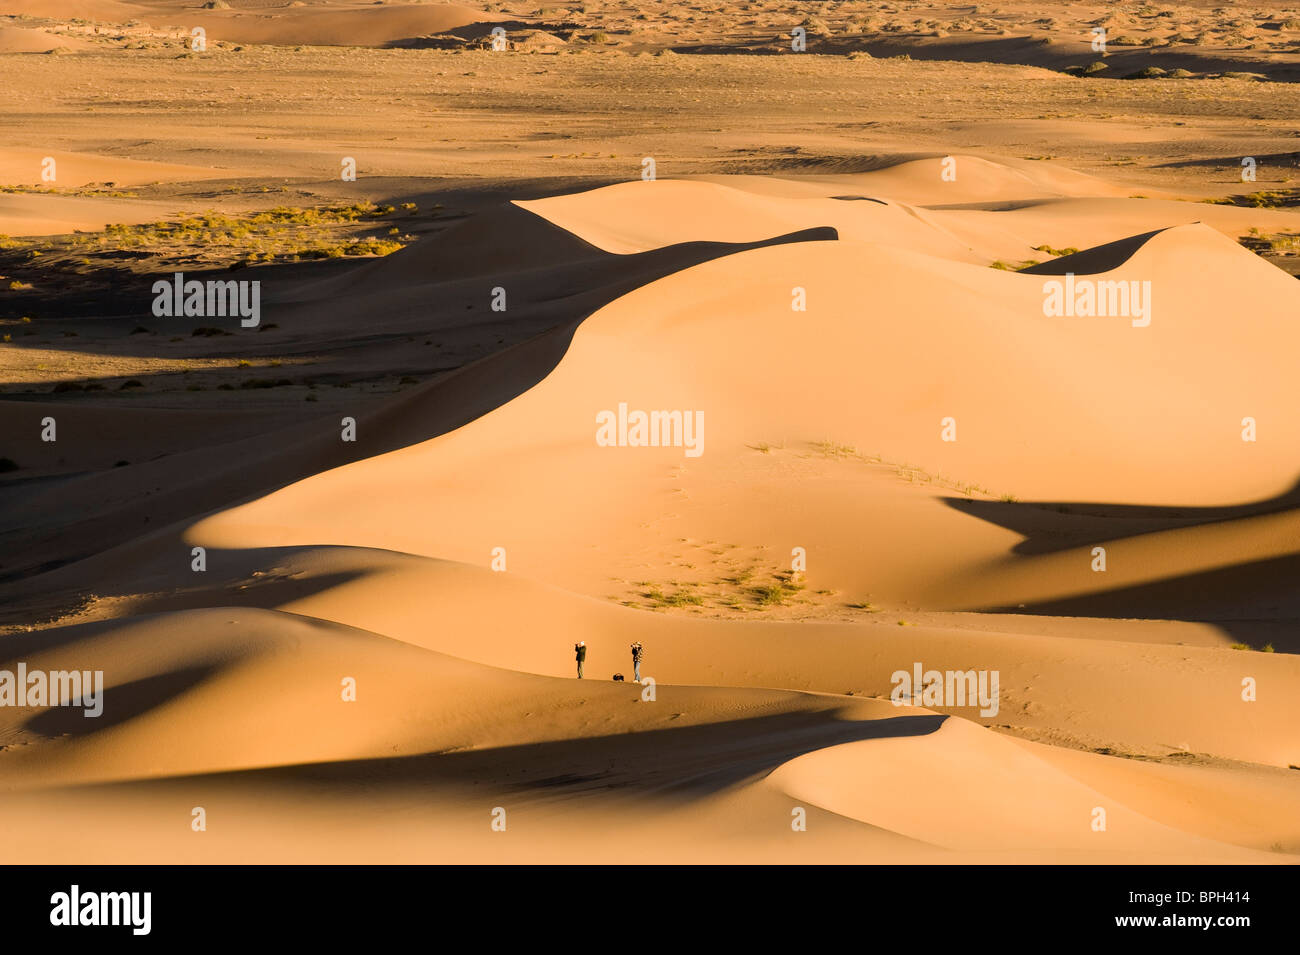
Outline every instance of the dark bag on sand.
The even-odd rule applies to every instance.
[[[624,682],[624,675],[620,673],[615,673],[612,678],[614,682]]]

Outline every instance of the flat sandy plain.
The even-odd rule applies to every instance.
[[[103,715],[87,719],[79,707],[0,707],[0,842],[7,862],[461,861],[1190,862],[1295,863],[1300,857],[1300,282],[1299,9],[1189,3],[1052,4],[780,3],[488,5],[0,0],[0,669],[103,671]],[[155,316],[152,285],[174,275],[261,283],[261,319]],[[601,447],[596,415],[620,407],[703,413],[694,447]],[[1138,283],[1150,319],[1045,315],[1046,285],[1070,281]],[[894,706],[895,672],[997,672],[997,712],[944,699]],[[639,639],[653,688],[613,682]],[[587,644],[586,680],[573,679],[576,641]]]

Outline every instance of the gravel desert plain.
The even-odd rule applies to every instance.
[[[1215,2],[995,3],[590,0],[574,5],[238,0],[0,0],[0,843],[6,863],[554,862],[1296,864],[1300,852],[1300,8]]]

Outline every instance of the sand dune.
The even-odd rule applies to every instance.
[[[0,6],[0,15],[46,16],[54,18],[87,18],[123,22],[139,15],[139,7],[124,0],[5,0]]]
[[[271,45],[386,46],[401,40],[441,33],[490,18],[487,14],[470,7],[447,3],[374,4],[361,2],[343,3],[237,2],[214,5],[186,2],[128,2],[124,0],[57,0],[53,3],[6,0],[0,4],[0,14],[69,18],[87,18],[121,24],[143,20],[155,27],[184,25],[187,32],[195,26],[203,27],[209,40]],[[69,48],[85,48],[89,45],[70,38]],[[31,50],[6,50],[0,45],[0,52],[27,52]]]
[[[717,841],[716,805],[764,801],[768,810],[731,829],[767,843],[792,804],[819,808],[871,827],[845,832],[855,852],[918,858],[935,846],[970,857],[1073,852],[1104,858],[1140,853],[1146,858],[1251,861],[1248,849],[1200,835],[1208,819],[1185,820],[1182,830],[1156,824],[1113,794],[1135,786],[1138,763],[1094,773],[1103,791],[1077,781],[1033,751],[967,723],[867,700],[745,689],[727,690],[660,685],[656,703],[637,702],[640,688],[597,681],[578,683],[490,669],[372,634],[305,617],[244,608],[217,608],[60,629],[10,639],[8,652],[34,669],[104,668],[106,713],[90,728],[78,710],[53,710],[3,729],[7,805],[26,806],[23,788],[74,780],[80,785],[135,779],[136,805],[171,795],[162,811],[182,818],[196,799],[223,829],[237,793],[222,776],[255,771],[274,789],[316,777],[334,802],[402,798],[401,779],[431,758],[442,764],[431,794],[442,832],[453,836],[450,852],[472,852],[472,835],[493,804],[528,818],[532,836],[573,841],[590,853],[598,837],[628,825],[612,819],[582,831],[595,792],[565,770],[601,765],[600,780],[635,805],[639,828],[679,840]],[[686,813],[665,813],[664,785],[715,793]],[[131,857],[147,859],[178,850],[179,838],[162,832],[140,840],[141,827]],[[951,799],[972,772],[984,779],[982,801]],[[560,787],[543,806],[523,794],[546,781],[547,773]],[[1232,834],[1248,846],[1278,833],[1257,825]],[[272,857],[304,848],[282,835]],[[356,702],[339,697],[345,677],[356,680]],[[1105,833],[1091,828],[1097,805],[1107,810]],[[121,843],[98,832],[92,840],[121,851]],[[536,850],[527,841],[510,845],[513,856]],[[814,820],[818,848],[828,836],[822,820]],[[654,737],[664,732],[677,738],[668,749]],[[223,841],[191,851],[222,853]],[[912,843],[890,843],[881,832],[907,837]],[[594,803],[598,820],[612,807]],[[770,845],[780,856],[795,849]]]
[[[589,193],[518,204],[607,252],[619,254],[636,253],[691,241],[750,242],[810,228],[832,226],[840,239],[881,242],[887,237],[901,246],[974,263],[978,254],[918,217],[911,208],[865,197],[822,198],[759,197],[722,184],[686,181],[669,181],[649,183],[628,183]]]
[[[105,673],[104,716],[87,720],[78,708],[58,709],[5,729],[7,760],[29,785],[61,780],[96,782],[363,758],[379,758],[570,739],[595,722],[606,734],[715,723],[733,709],[747,718],[844,708],[873,719],[894,715],[890,707],[860,701],[828,702],[780,691],[685,689],[672,691],[673,707],[634,707],[640,688],[601,681],[581,684],[491,669],[309,617],[243,608],[212,609],[42,632],[39,636],[10,638],[6,651],[32,670],[97,669]],[[343,679],[355,680],[356,703],[343,701]],[[466,708],[457,698],[468,691],[476,708]],[[533,709],[549,716],[523,720]],[[594,712],[575,710],[589,699]],[[180,630],[185,640],[168,638]]]
[[[92,46],[89,42],[66,36],[57,36],[39,29],[30,29],[7,26],[0,26],[0,54],[21,53],[46,53],[56,50],[66,50],[70,51],[90,48]]]
[[[625,254],[692,240],[746,241],[817,225],[834,226],[841,238],[883,242],[941,257],[982,264],[1004,257],[1016,263],[1045,257],[1040,245],[1089,247],[1176,225],[1205,224],[1234,239],[1254,228],[1270,234],[1300,227],[1300,213],[1276,209],[1252,209],[1148,197],[1131,199],[1123,188],[1107,187],[1080,175],[1040,163],[1021,163],[1022,168],[956,155],[957,181],[943,182],[943,156],[912,160],[870,172],[785,179],[749,176],[708,176],[695,180],[624,184],[602,190],[517,204],[610,252]]]
[[[791,796],[846,816],[930,843],[956,849],[1013,850],[1052,848],[1057,850],[1098,851],[1102,842],[1108,852],[1135,851],[1206,856],[1226,848],[1156,823],[1105,795],[1047,767],[1032,753],[1022,750],[1016,743],[950,718],[934,733],[910,739],[885,739],[845,744],[802,756],[780,767],[768,780]],[[1097,808],[1104,810],[1105,831],[1093,830]],[[1249,859],[1252,853],[1240,852],[1241,862]],[[979,786],[969,786],[967,781],[978,778]]]
[[[504,669],[563,678],[573,669],[564,649],[580,638],[589,644],[588,672],[600,679],[627,670],[626,646],[635,639],[655,649],[650,674],[663,683],[720,686],[779,686],[849,697],[890,698],[892,674],[918,660],[935,669],[993,668],[1002,672],[1002,708],[986,717],[965,706],[950,711],[974,722],[1021,731],[1056,743],[1157,756],[1199,754],[1284,767],[1300,760],[1292,726],[1300,715],[1291,692],[1300,676],[1294,656],[1177,645],[1152,646],[1138,621],[1109,640],[1086,639],[1088,621],[1075,621],[1078,636],[1021,634],[995,629],[975,635],[954,624],[920,622],[900,629],[897,614],[860,614],[857,620],[838,622],[684,619],[621,607],[483,568],[373,550],[326,548],[210,551],[207,575],[197,578],[187,570],[189,551],[182,542],[166,539],[116,555],[119,563],[133,568],[129,584],[138,597],[105,601],[98,613],[120,615],[239,605],[275,609],[387,635],[406,643]],[[1246,705],[1240,693],[1244,676],[1260,686],[1259,700]],[[1202,700],[1193,719],[1184,710],[1189,696]]]
[[[1267,344],[1294,340],[1295,325],[1276,303],[1296,300],[1294,281],[1201,225],[1152,235],[1105,276],[1153,283],[1154,318],[1139,329],[1126,318],[1071,322],[1043,317],[1043,276],[1007,273],[847,240],[780,245],[724,257],[660,280],[619,299],[583,323],[554,371],[518,398],[437,439],[316,476],[197,525],[194,540],[220,548],[325,543],[381,548],[482,563],[495,545],[509,548],[520,571],[595,595],[608,593],[611,579],[644,580],[642,565],[677,559],[703,541],[753,548],[783,540],[818,552],[818,580],[849,594],[869,593],[889,604],[953,608],[1007,606],[1162,580],[1253,559],[1288,557],[1287,517],[1256,517],[1203,528],[1176,509],[1198,502],[1237,504],[1270,498],[1295,483],[1285,353]],[[1123,538],[1153,529],[1150,523],[1066,520],[1076,543],[1059,553],[1021,561],[1007,558],[1018,537],[947,504],[970,494],[971,485],[1026,501],[1138,504],[1171,509],[1154,527],[1201,543],[1192,558],[1179,548],[1144,553],[1157,538]],[[595,415],[624,401],[632,407],[704,409],[706,450],[698,461],[677,447],[618,452],[595,444]],[[1218,329],[1227,321],[1244,364],[1223,365]],[[1241,417],[1269,421],[1269,440],[1241,442]],[[1115,548],[1106,578],[1090,570],[1090,550],[1100,543]],[[1225,286],[1207,264],[1218,261],[1242,275],[1241,285]],[[513,461],[527,461],[528,482],[488,449],[509,447]],[[788,312],[795,286],[809,289],[809,312]],[[960,440],[945,444],[939,433],[945,415],[957,420]],[[756,489],[747,507],[727,500],[738,483]],[[1213,475],[1182,468],[1186,458],[1216,460]],[[820,481],[816,503],[801,500],[809,478]],[[725,577],[725,563],[705,554],[706,571]],[[635,547],[599,548],[602,537],[638,542]],[[815,381],[790,376],[796,368],[817,368]],[[764,559],[775,570],[789,559],[779,550]],[[890,547],[862,549],[856,542],[884,538]],[[557,520],[573,530],[563,541],[552,537]],[[786,335],[794,321],[809,334]]]
[[[45,150],[11,146],[0,147],[0,184],[65,189],[76,189],[92,185],[126,187],[168,180],[190,180],[219,177],[223,172],[180,164],[152,162],[114,156]],[[67,206],[50,204],[48,216],[57,223],[68,220]],[[98,212],[91,212],[88,202],[83,216],[89,228],[102,229],[102,223],[98,223]],[[47,158],[54,160],[54,180],[48,180],[42,177]],[[50,234],[49,228],[21,234]],[[140,221],[128,213],[125,221]]]
[[[198,14],[189,14],[188,19],[205,22],[208,35],[212,40],[275,45],[365,46],[387,46],[401,40],[446,32],[457,27],[490,19],[488,14],[461,5],[432,3],[404,5],[340,4],[248,10],[205,10]]]
[[[304,348],[328,370],[383,375],[427,346],[500,346],[420,361],[436,370],[385,398],[358,393],[260,406],[249,388],[202,411],[181,393],[14,396],[0,421],[5,453],[2,668],[103,670],[105,715],[87,720],[77,708],[0,709],[0,830],[15,859],[170,861],[420,860],[491,861],[624,861],[632,843],[654,861],[1127,862],[1295,862],[1300,671],[1293,628],[1300,615],[1294,354],[1300,349],[1300,285],[1234,239],[1297,229],[1300,213],[1195,202],[1194,190],[1144,188],[1051,161],[954,153],[956,178],[943,178],[945,152],[882,152],[852,157],[773,156],[774,174],[630,181],[405,222],[428,231],[389,256],[348,263],[225,264],[217,276],[263,280],[269,331],[209,346],[227,364],[287,368]],[[61,16],[204,20],[210,39],[254,44],[383,46],[504,16],[451,5],[143,6],[106,1],[61,5]],[[0,194],[0,233],[35,236],[161,218],[216,170],[86,149],[56,153],[61,191]],[[139,337],[125,309],[61,340],[11,341],[27,381],[48,382],[54,356],[87,374],[104,349],[122,361],[190,361],[182,322]],[[959,702],[893,706],[894,675],[917,667],[999,674],[996,710]],[[652,448],[601,443],[598,422],[621,409],[676,412],[699,427]],[[1049,314],[1048,295],[1070,283],[1123,283],[1132,307],[1102,316]],[[25,145],[0,154],[0,183],[36,186],[43,152]],[[644,642],[655,698],[631,683],[631,641]],[[352,187],[277,179],[304,204]],[[193,806],[211,809],[214,838],[196,843],[186,825]],[[487,821],[494,806],[508,808],[512,838],[493,842]],[[575,641],[587,642],[586,679],[572,680]],[[144,198],[110,193],[159,181],[175,185]],[[1284,653],[1231,648],[1262,633]],[[40,442],[40,423],[53,416],[61,441]],[[395,206],[398,186],[386,181],[372,196]],[[790,829],[798,808],[809,812],[808,833]]]
[[[175,211],[161,204],[133,202],[124,200],[48,195],[0,194],[0,234],[22,236],[55,235],[81,231],[99,231],[111,223],[135,224],[165,219]]]

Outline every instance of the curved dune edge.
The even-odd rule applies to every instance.
[[[312,857],[311,840],[332,831],[334,858],[497,855],[513,859],[606,856],[616,850],[601,840],[654,836],[659,854],[682,858],[976,861],[993,857],[1281,862],[1286,855],[1256,852],[1167,828],[1051,766],[1038,752],[967,723],[874,701],[774,690],[678,686],[662,681],[655,702],[638,701],[638,686],[537,677],[474,664],[354,629],[290,614],[226,607],[78,626],[12,638],[32,668],[105,667],[105,724],[87,732],[78,713],[48,710],[15,726],[15,709],[3,710],[3,830],[14,858],[95,857],[221,859],[241,850],[263,860]],[[481,841],[489,809],[505,805],[523,838],[487,850]],[[196,846],[183,824],[193,806],[205,807],[217,834]],[[63,811],[75,821],[35,843],[31,821]],[[1258,820],[1248,838],[1276,839],[1286,823]],[[1098,757],[1112,776],[1128,780],[1137,764]],[[1107,832],[1099,838],[1087,825],[1096,804],[1107,808]],[[809,814],[809,833],[792,833],[788,823],[798,805]],[[356,679],[357,702],[341,702],[340,673]],[[398,831],[439,845],[397,847]],[[313,787],[310,807],[300,800],[304,785]]]
[[[1073,171],[1032,163],[1024,170],[979,157],[954,155],[955,180],[944,180],[943,157],[909,160],[864,173],[802,177],[797,180],[744,176],[630,182],[562,196],[515,203],[610,252],[624,253],[692,240],[744,241],[816,225],[832,225],[851,238],[895,238],[903,221],[897,210],[911,206],[973,202],[991,203],[1080,196],[1119,197],[1127,190]],[[891,212],[888,222],[876,224],[869,217]],[[906,232],[897,239],[909,246]],[[928,250],[943,255],[942,246]],[[931,244],[939,237],[930,232]]]
[[[482,563],[497,545],[508,547],[515,571],[590,595],[608,595],[610,578],[643,579],[645,558],[684,557],[680,541],[808,547],[821,555],[818,581],[846,594],[869,593],[891,604],[951,609],[1083,603],[1123,592],[1122,615],[1168,616],[1167,583],[1273,562],[1255,584],[1289,605],[1281,579],[1295,554],[1292,511],[1225,522],[1187,523],[1207,501],[1238,505],[1269,499],[1294,485],[1300,423],[1289,412],[1295,397],[1286,355],[1300,344],[1300,327],[1278,303],[1300,303],[1295,281],[1201,225],[1157,232],[1106,277],[1151,283],[1162,292],[1151,327],[1137,329],[1124,319],[1070,322],[1042,316],[1044,277],[1005,273],[851,241],[797,243],[737,253],[679,272],[623,296],[583,322],[555,369],[522,395],[442,437],[321,473],[196,523],[188,539],[215,548],[339,543]],[[694,460],[678,448],[628,450],[596,446],[595,414],[621,402],[633,408],[701,408],[708,421],[704,456]],[[945,503],[955,499],[989,500],[1009,492],[1017,499],[1016,515],[1068,544],[1056,553],[1016,556],[1017,533]],[[1145,522],[1064,519],[1054,502],[1073,502],[1074,511],[1144,504],[1177,517]],[[1241,615],[1227,583],[1183,593],[1205,612]],[[804,335],[790,336],[789,289],[802,282],[816,306],[798,318]],[[1268,439],[1249,445],[1239,439],[1241,407],[1269,423]],[[815,450],[818,437],[880,456],[831,461]],[[960,441],[940,442],[939,423],[947,415],[962,423]],[[1091,571],[1091,550],[1102,543],[1111,554],[1106,577]],[[925,475],[922,487],[899,484],[901,462]],[[1223,362],[1223,328],[1227,327],[1240,362]],[[798,368],[816,368],[816,382],[790,376]],[[1186,468],[1186,460],[1215,461],[1213,469]],[[1210,262],[1238,276],[1226,285]],[[864,312],[859,286],[874,296]],[[857,546],[883,537],[889,548]]]
[[[924,623],[899,628],[897,615],[869,615],[859,623],[701,619],[640,611],[573,594],[518,576],[469,565],[380,551],[336,547],[237,552],[210,551],[206,586],[178,582],[175,555],[189,550],[173,545],[140,566],[139,585],[154,592],[103,604],[98,613],[128,622],[138,615],[238,606],[272,609],[388,637],[408,645],[504,670],[561,678],[572,677],[571,645],[581,639],[588,643],[588,677],[599,681],[628,670],[626,646],[636,639],[652,650],[645,673],[673,685],[724,687],[779,687],[852,699],[889,699],[896,670],[910,671],[918,660],[927,669],[1000,671],[1000,710],[985,717],[969,706],[945,710],[966,719],[1060,745],[1157,757],[1233,760],[1277,767],[1300,764],[1300,745],[1288,728],[1300,721],[1300,659],[1290,654],[1248,654],[1228,649],[1144,643],[1142,621],[1129,622],[1128,639],[1088,639],[1094,621],[1074,621],[1080,637],[1003,632]],[[1240,689],[1246,676],[1258,684],[1257,700],[1245,702]],[[889,705],[895,716],[915,712]]]
[[[1300,213],[1287,210],[1250,209],[1157,197],[1130,198],[1128,191],[1068,170],[1037,164],[1027,173],[991,160],[958,156],[958,180],[947,183],[940,178],[940,158],[910,161],[875,172],[780,179],[752,176],[710,176],[623,183],[572,194],[513,203],[610,253],[627,254],[689,241],[750,241],[803,228],[832,225],[844,239],[879,242],[957,261],[986,265],[995,258],[1017,263],[1053,258],[1036,246],[1088,248],[1173,226],[1205,223],[1233,240],[1255,227],[1271,233],[1300,227]]]
[[[686,727],[733,717],[748,719],[804,711],[838,723],[840,709],[869,719],[895,715],[891,707],[870,701],[831,701],[783,690],[672,688],[672,706],[631,708],[641,689],[602,680],[579,683],[493,668],[333,622],[290,613],[246,607],[208,608],[81,625],[10,638],[4,650],[9,670],[24,661],[29,671],[100,670],[104,673],[103,716],[88,719],[77,707],[49,708],[34,716],[30,708],[3,708],[5,788],[128,780],[550,743],[587,735]],[[343,679],[355,680],[356,703],[342,700]]]
[[[1142,852],[1158,857],[1182,856],[1260,861],[1261,853],[1233,847],[1162,825],[1071,777],[1011,741],[959,719],[948,719],[932,734],[904,739],[880,739],[843,744],[798,757],[774,771],[766,781],[795,799],[806,800],[821,808],[907,836],[959,851],[1015,850]]]
[[[309,548],[305,551],[257,555],[214,590],[122,604],[114,613],[150,612],[194,605],[250,603],[332,621],[494,667],[555,677],[573,676],[567,648],[582,638],[589,645],[589,675],[602,680],[627,669],[627,645],[637,639],[655,651],[646,672],[663,682],[704,686],[781,686],[798,691],[888,699],[893,673],[918,661],[933,669],[999,669],[1001,674],[1001,711],[984,719],[969,708],[953,709],[959,716],[1076,746],[1109,747],[1155,755],[1189,752],[1283,767],[1300,762],[1300,745],[1287,728],[1300,719],[1300,658],[1285,654],[1243,654],[1239,651],[1004,633],[978,633],[922,624],[900,629],[897,616],[871,615],[866,621],[822,624],[693,618],[635,611],[480,567],[351,548]],[[1260,688],[1256,702],[1245,703],[1240,692],[1244,676],[1254,677]],[[1187,700],[1197,699],[1196,716],[1187,716]],[[213,552],[214,573],[228,559]]]
[[[839,237],[741,250],[643,282],[545,343],[556,363],[511,397],[501,380],[547,363],[520,347],[396,401],[372,420],[402,447],[334,468],[335,421],[278,451],[312,447],[320,471],[239,505],[172,525],[57,573],[92,576],[102,593],[82,624],[10,635],[4,651],[36,667],[104,666],[115,713],[89,728],[77,713],[0,711],[0,819],[132,818],[138,858],[329,858],[310,838],[346,830],[337,851],[349,858],[422,858],[412,833],[456,859],[618,858],[634,842],[659,840],[647,858],[1290,862],[1300,850],[1295,793],[1300,667],[1295,656],[1142,642],[1143,621],[1110,620],[1107,639],[963,629],[908,620],[911,608],[994,607],[1115,616],[1204,613],[1230,630],[1245,603],[1294,612],[1296,395],[1289,362],[1297,344],[1295,282],[1201,223],[1132,234],[1121,250],[1085,250],[1073,265],[1105,265],[1094,277],[1152,282],[1161,303],[1151,326],[1047,319],[1040,308],[1046,275],[989,270],[963,242],[995,234],[992,209],[934,209],[821,195],[761,197],[704,183],[617,186],[604,195],[664,196],[665,202],[577,222],[530,264],[601,264],[600,251],[663,249],[666,264],[725,218],[730,243],[830,226]],[[749,562],[764,572],[786,567],[793,545],[809,549],[808,591],[835,593],[836,619],[694,619],[690,607],[652,614],[615,603],[700,567],[716,587]],[[705,409],[707,453],[600,448],[593,442],[594,413],[626,400],[636,407]],[[998,715],[889,705],[890,674],[917,662],[934,669],[998,669],[1003,681]],[[199,804],[240,820],[241,835],[195,849],[165,830]],[[642,704],[637,687],[609,682],[634,638],[647,644],[661,699]],[[118,837],[71,826],[52,854],[119,854]],[[418,285],[438,263],[415,253],[368,267],[371,274]],[[484,847],[485,811],[504,802],[522,823],[519,841]],[[1264,441],[1244,449],[1237,432],[1243,405],[1267,424]],[[569,680],[574,640],[589,642],[588,681]],[[935,441],[941,416],[955,414],[963,438],[947,448]],[[16,852],[35,858],[36,843],[4,822]],[[557,237],[560,225],[535,215],[526,236]],[[808,834],[789,829],[796,800],[811,811]],[[206,576],[189,571],[192,545],[209,548]],[[682,230],[674,209],[695,204],[707,213]],[[1099,541],[1111,557],[1105,576],[1088,568]],[[509,553],[508,574],[485,569],[497,546]],[[847,613],[865,595],[892,613]],[[343,679],[357,679],[358,702],[338,698]],[[807,312],[790,309],[793,287],[809,292]],[[1108,810],[1106,833],[1090,829],[1097,805]],[[1258,682],[1258,700],[1242,700],[1243,679]],[[485,387],[502,400],[483,414]],[[1045,189],[1043,204],[1075,201]]]

